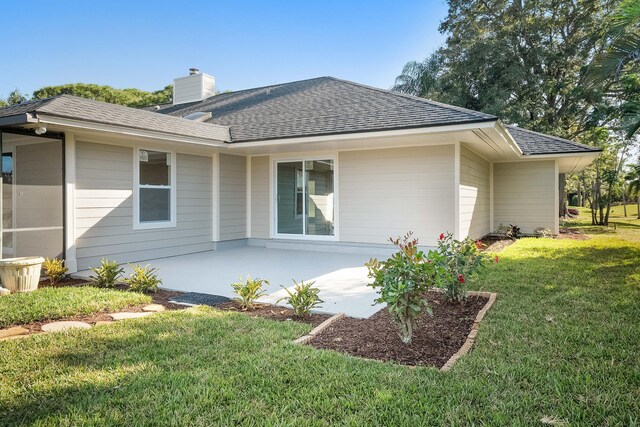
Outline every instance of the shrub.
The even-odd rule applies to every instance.
[[[43,267],[45,274],[50,280],[50,284],[54,286],[66,277],[68,269],[64,264],[64,260],[56,258],[50,259],[51,258],[46,258],[43,264]]]
[[[534,232],[535,236],[540,237],[546,238],[553,237],[553,233],[550,229],[543,227],[539,227],[534,230]]]
[[[128,278],[124,279],[131,291],[142,292],[156,292],[159,284],[162,284],[162,280],[159,279],[156,273],[158,268],[152,268],[148,265],[144,267],[138,264],[134,265],[129,264],[133,269],[133,271]]]
[[[90,279],[93,280],[96,286],[101,287],[109,288],[113,287],[118,279],[124,272],[123,268],[119,267],[118,263],[114,261],[110,261],[105,258],[101,259],[101,263],[100,267],[95,267],[90,269],[95,273],[95,276],[90,276]]]
[[[467,288],[470,282],[475,278],[477,274],[484,266],[489,257],[489,255],[481,251],[481,243],[468,238],[461,241],[455,240],[451,233],[444,233],[439,236],[437,252],[430,252],[430,262],[436,265],[437,269],[437,280],[438,286],[444,290],[445,294],[449,300],[460,302],[466,299],[467,295]],[[497,256],[494,260],[498,261]]]
[[[316,283],[313,281],[305,283],[303,280],[299,283],[294,280],[293,281],[295,285],[293,291],[288,289],[283,286],[288,296],[279,299],[277,302],[284,301],[292,306],[297,317],[307,317],[312,309],[320,306],[320,304],[324,302],[319,296],[320,289],[319,289],[312,286]]]
[[[521,232],[520,228],[516,225],[511,225],[513,224],[506,225],[500,224],[500,225],[497,230],[497,233],[507,238],[512,239],[516,239],[520,237],[521,237]]]
[[[252,280],[249,276],[246,281],[243,281],[241,277],[239,282],[231,283],[235,294],[238,295],[241,306],[243,310],[253,310],[255,302],[257,299],[266,294],[266,292],[263,288],[263,284],[269,285],[269,282],[258,278]]]
[[[365,264],[369,271],[368,276],[374,280],[369,286],[378,289],[379,296],[374,302],[379,303],[386,303],[389,314],[397,325],[399,330],[399,335],[403,343],[407,344],[411,343],[415,323],[424,312],[432,314],[431,308],[425,298],[425,292],[436,283],[436,264],[429,261],[423,252],[418,249],[418,240],[411,237],[413,233],[410,232],[403,237],[389,240],[399,249],[387,261],[379,261],[374,258]]]

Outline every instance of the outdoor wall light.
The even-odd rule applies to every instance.
[[[42,126],[35,128],[35,133],[38,135],[42,135],[46,133],[47,132],[47,128],[43,126]]]

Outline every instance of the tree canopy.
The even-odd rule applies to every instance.
[[[44,87],[33,92],[31,98],[29,98],[16,89],[5,99],[0,99],[0,106],[5,105],[11,105],[30,100],[43,99],[63,94],[67,94],[101,101],[133,107],[140,107],[161,104],[171,102],[173,85],[169,85],[162,89],[157,91],[149,92],[138,89],[131,88],[125,89],[117,89],[110,86],[93,84],[77,83],[60,85]]]

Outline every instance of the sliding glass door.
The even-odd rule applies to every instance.
[[[276,163],[276,191],[277,195],[276,218],[276,233],[282,235],[329,236],[334,236],[334,161],[330,159],[315,160],[285,161]]]

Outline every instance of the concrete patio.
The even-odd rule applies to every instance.
[[[272,284],[266,288],[269,294],[261,301],[274,303],[286,293],[280,286],[293,287],[292,279],[308,281],[315,280],[315,286],[321,289],[320,296],[325,301],[317,311],[332,313],[343,312],[349,316],[360,317],[368,317],[380,309],[380,305],[372,306],[377,293],[368,286],[367,270],[363,265],[372,256],[362,253],[340,253],[254,247],[248,247],[202,252],[188,255],[149,260],[139,263],[143,265],[147,264],[159,269],[158,273],[163,282],[162,287],[175,290],[213,294],[234,297],[230,284],[242,277],[262,278],[267,280]],[[85,277],[92,275],[89,270],[77,272],[76,276]],[[125,266],[128,275],[131,267]]]

